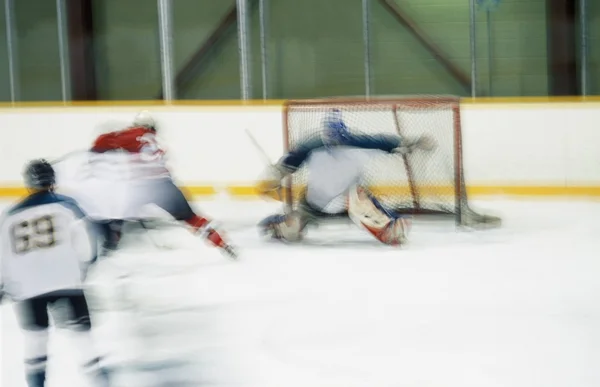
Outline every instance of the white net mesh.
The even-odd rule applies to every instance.
[[[459,99],[450,97],[416,97],[373,100],[347,100],[335,99],[315,101],[292,101],[287,105],[286,122],[286,139],[288,150],[293,150],[302,143],[321,134],[323,119],[333,109],[339,109],[346,124],[352,133],[369,135],[384,134],[400,135],[407,138],[414,138],[424,135],[431,137],[437,145],[432,151],[417,150],[405,157],[395,154],[382,154],[372,159],[366,167],[364,180],[384,204],[399,211],[411,213],[428,213],[455,214],[459,223],[484,222],[490,218],[479,216],[468,208],[462,170]],[[302,168],[292,179],[290,201],[296,202],[307,181],[306,169]]]

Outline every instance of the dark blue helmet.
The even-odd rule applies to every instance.
[[[24,178],[26,187],[32,189],[47,189],[52,188],[55,184],[55,172],[51,164],[44,159],[30,161],[27,165],[24,172]]]
[[[324,126],[322,134],[323,141],[325,145],[344,145],[351,136],[350,131],[343,119],[341,111],[338,109],[332,109],[327,115],[324,120],[323,125]]]

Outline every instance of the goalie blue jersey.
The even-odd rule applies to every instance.
[[[376,157],[380,157],[382,153],[388,154],[400,146],[401,140],[399,136],[363,136],[354,135],[346,137],[336,145],[327,145],[322,138],[317,138],[302,144],[284,156],[280,162],[283,167],[293,172],[302,167],[306,167],[308,174],[306,200],[316,209],[323,212],[333,214],[344,212],[347,192],[353,185],[361,184],[366,166]]]
[[[349,135],[337,144],[333,145],[326,144],[322,137],[315,138],[306,142],[302,143],[293,150],[287,153],[281,160],[280,164],[289,170],[294,171],[301,167],[310,157],[314,152],[326,150],[326,151],[338,153],[345,149],[353,149],[376,150],[388,153],[401,145],[401,139],[399,136],[385,135],[369,136],[365,135]]]

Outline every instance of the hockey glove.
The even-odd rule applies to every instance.
[[[257,190],[260,196],[266,197],[281,201],[282,199],[281,191],[282,187],[282,182],[283,178],[289,174],[286,169],[278,164],[276,164],[268,167],[264,173],[264,177],[258,182],[257,186]]]
[[[435,141],[431,136],[424,135],[417,138],[407,138],[403,141],[401,146],[395,149],[391,152],[396,153],[403,154],[403,155],[412,153],[414,150],[418,149],[426,151],[434,150],[437,145]]]

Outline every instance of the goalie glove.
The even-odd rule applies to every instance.
[[[412,153],[414,150],[418,149],[426,151],[430,151],[435,149],[437,145],[434,139],[427,135],[423,135],[417,138],[405,138],[402,142],[401,146],[391,151],[394,153],[398,153],[404,155]]]
[[[282,180],[292,172],[288,170],[283,166],[278,163],[274,165],[269,165],[263,175],[265,176],[258,182],[257,188],[259,195],[273,198],[277,198],[276,199],[281,197],[280,192],[282,188]]]

